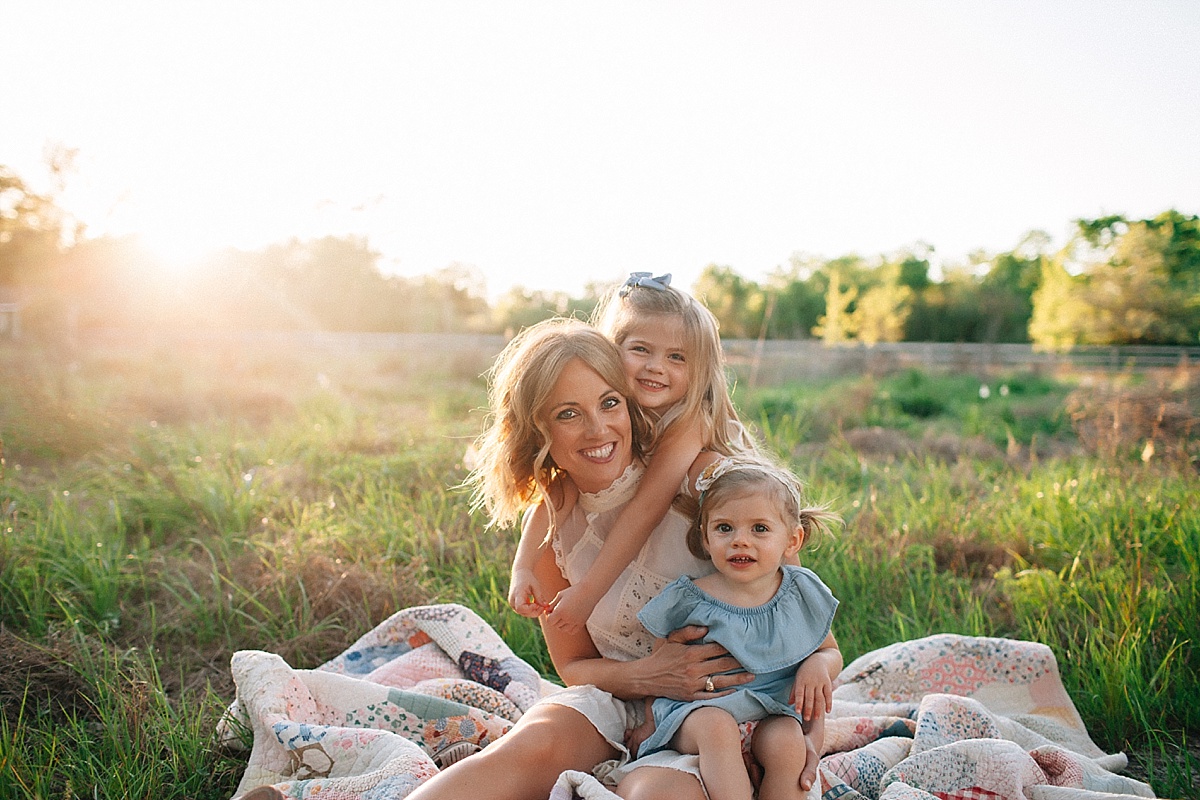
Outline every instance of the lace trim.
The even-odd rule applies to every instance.
[[[608,487],[596,493],[580,493],[578,500],[579,505],[590,514],[599,513],[610,510],[630,500],[634,495],[645,468],[638,461],[630,464],[622,474]]]
[[[564,576],[567,574],[566,560],[561,539],[560,530],[556,528],[551,537],[551,545],[557,567]]]

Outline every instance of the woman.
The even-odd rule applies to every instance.
[[[478,503],[486,507],[495,524],[510,525],[525,512],[524,526],[553,532],[536,565],[537,579],[552,592],[566,588],[590,566],[612,521],[633,495],[643,470],[642,451],[645,422],[627,400],[629,393],[618,349],[598,332],[575,320],[553,320],[528,328],[505,348],[491,374],[491,421],[480,441],[480,465],[473,476]],[[568,688],[549,696],[528,710],[512,731],[482,751],[447,768],[408,796],[414,800],[479,796],[525,800],[546,798],[559,774],[566,770],[591,771],[605,761],[618,767],[628,761],[624,732],[640,722],[641,698],[655,695],[690,701],[719,696],[754,677],[744,673],[725,675],[739,666],[719,644],[686,644],[704,634],[700,627],[676,631],[663,646],[651,653],[653,640],[635,618],[644,602],[681,574],[700,575],[712,569],[688,553],[684,539],[691,520],[672,510],[658,525],[645,547],[596,607],[584,630],[570,634],[542,623],[551,660]],[[678,800],[705,800],[693,760],[667,752],[659,760],[624,775],[617,792],[632,800],[668,796]],[[802,782],[815,779],[817,758],[810,745]]]

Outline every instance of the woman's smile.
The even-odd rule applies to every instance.
[[[607,461],[612,455],[615,450],[615,446],[612,442],[601,447],[583,451],[583,455],[591,459],[599,461]]]

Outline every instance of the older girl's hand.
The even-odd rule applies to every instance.
[[[689,626],[673,632],[657,647],[653,654],[641,660],[641,665],[649,670],[647,677],[651,682],[647,694],[685,701],[708,699],[729,694],[737,687],[754,679],[754,675],[744,671],[722,674],[734,670],[742,670],[741,664],[721,645],[713,643],[695,643],[705,635],[707,629],[700,626]]]

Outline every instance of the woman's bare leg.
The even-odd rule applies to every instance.
[[[764,719],[755,729],[751,744],[752,753],[763,769],[763,776],[759,791],[759,800],[799,800],[807,796],[807,787],[803,779],[808,766],[809,754],[814,743],[807,739],[800,722],[791,716],[774,716]],[[820,722],[822,729],[817,734],[823,734],[823,717]],[[815,773],[815,756],[813,769],[810,775]],[[811,787],[812,777],[807,782]]]
[[[665,767],[641,767],[634,770],[622,779],[615,791],[618,795],[626,800],[706,800],[704,791],[699,781],[693,774]]]
[[[737,723],[727,711],[715,707],[701,707],[689,713],[672,739],[672,746],[680,752],[698,754],[701,775],[710,800],[752,800],[753,790],[742,756],[740,731]]]
[[[616,756],[616,751],[581,713],[569,707],[542,702],[531,708],[510,732],[478,753],[455,763],[420,786],[408,796],[410,800],[459,800],[470,797],[485,797],[491,800],[541,800],[549,796],[551,788],[561,772],[569,770],[589,771],[600,762]]]

